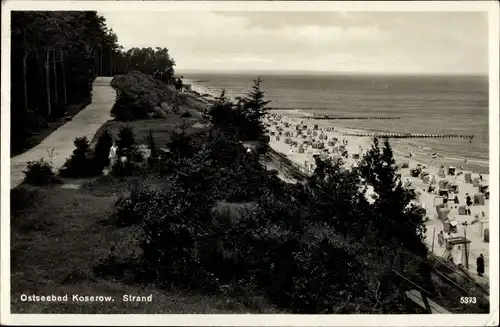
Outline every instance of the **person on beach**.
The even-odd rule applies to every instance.
[[[459,200],[458,195],[455,195],[454,199],[454,203],[456,204],[459,204]]]
[[[443,231],[439,231],[441,232],[438,235],[438,241],[439,247],[443,247],[444,246],[444,242],[445,240]]]
[[[471,215],[471,213],[470,206],[472,205],[472,201],[470,196],[467,192],[466,195],[466,203],[467,209],[466,207],[467,215]]]
[[[118,157],[117,153],[118,151],[118,147],[115,141],[113,141],[112,146],[111,146],[108,158],[109,158],[109,171],[111,172],[117,161],[117,157]]]
[[[429,195],[430,194],[434,191],[434,187],[431,185],[429,185],[428,190]]]
[[[471,206],[472,205],[472,201],[470,196],[467,192],[466,194],[466,204],[467,206]]]
[[[484,272],[484,259],[483,254],[480,254],[476,261],[477,266],[477,270],[478,276],[483,276]]]

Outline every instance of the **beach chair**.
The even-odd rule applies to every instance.
[[[488,190],[489,186],[487,185],[479,185],[478,187],[478,191],[481,193],[485,194]]]
[[[457,184],[450,183],[447,187],[450,192],[457,193],[459,192],[459,186]]]
[[[458,207],[458,214],[461,215],[466,215],[467,213],[467,209],[465,205],[462,205]]]
[[[446,180],[440,180],[438,183],[440,189],[447,189],[448,187],[449,182]]]
[[[474,193],[473,201],[474,205],[484,205],[485,203],[485,195],[482,193],[476,193],[475,195]]]
[[[440,189],[438,193],[440,197],[441,196],[445,199],[447,199],[449,195],[449,193],[447,189]]]

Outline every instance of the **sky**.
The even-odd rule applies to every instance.
[[[478,12],[262,12],[236,11],[214,12],[207,11],[193,12],[121,12],[100,12],[106,19],[108,27],[112,28],[125,48],[136,47],[167,47],[176,62],[176,71],[200,70],[217,71],[252,70],[344,72],[354,73],[425,74],[488,74],[488,22],[486,13]]]

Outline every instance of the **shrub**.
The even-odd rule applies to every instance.
[[[118,199],[114,206],[116,210],[116,219],[115,223],[117,226],[124,227],[134,225],[139,223],[146,213],[148,205],[156,200],[158,192],[150,189],[143,185],[135,185],[131,188],[129,196],[123,196]]]
[[[173,155],[177,158],[183,158],[192,157],[195,153],[195,149],[193,145],[193,137],[187,133],[188,126],[183,123],[175,128],[170,134],[170,139],[167,145],[167,147]]]
[[[27,163],[27,168],[24,172],[25,176],[23,183],[34,185],[44,185],[61,183],[60,179],[56,175],[53,171],[53,166],[42,158],[37,161],[31,161]]]
[[[325,238],[312,244],[291,238],[276,243],[271,249],[272,268],[269,282],[263,285],[267,290],[268,295],[281,307],[289,309],[294,313],[303,314],[312,314],[355,313],[356,297],[362,295],[366,286],[359,273],[362,267],[355,258],[342,249],[336,247],[332,242]]]
[[[161,81],[137,71],[131,71],[125,75],[115,76],[111,83],[112,87],[117,91],[117,96],[115,104],[112,109],[110,114],[118,120],[127,121],[146,118],[149,112],[153,112],[156,107],[160,106],[162,102],[173,103],[176,93],[174,86],[167,85]]]
[[[118,149],[118,153],[117,153],[119,158],[125,156],[130,162],[130,156],[132,149],[135,144],[135,136],[133,130],[131,126],[121,126],[119,130],[117,143]]]
[[[141,225],[143,231],[140,243],[142,250],[143,248],[145,268],[153,279],[158,283],[164,286],[174,284],[179,287],[194,289],[212,287],[214,282],[210,274],[199,264],[198,249],[196,241],[197,237],[205,235],[210,227],[210,217],[206,200],[180,187],[173,181],[169,181],[170,187],[162,191],[152,201],[148,200],[148,205],[143,207],[146,209]]]
[[[131,101],[127,99],[125,95],[119,95],[121,96],[117,96],[117,98],[111,110],[111,114],[116,120],[121,121],[132,121],[138,118],[134,115],[134,111],[132,103],[131,105],[130,103]]]
[[[119,159],[112,168],[111,173],[112,176],[121,177],[131,176],[136,175],[140,175],[143,171],[143,167],[140,166],[140,164],[137,164],[127,159],[124,163]]]
[[[96,167],[100,172],[107,166],[109,165],[109,152],[111,147],[113,143],[113,139],[111,134],[108,130],[104,130],[98,139],[95,147],[94,156]]]
[[[85,177],[94,176],[99,173],[99,169],[96,165],[96,161],[92,157],[92,155],[88,139],[85,137],[77,137],[74,142],[76,148],[73,152],[70,158],[68,158],[63,166],[60,170],[59,174],[63,177]]]

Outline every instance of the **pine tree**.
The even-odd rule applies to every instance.
[[[376,137],[373,142],[373,146],[363,158],[359,166],[359,170],[366,183],[372,186],[377,196],[370,213],[375,236],[397,245],[400,245],[419,255],[425,255],[427,251],[423,241],[425,235],[424,214],[424,210],[411,203],[415,196],[415,192],[404,187],[398,175],[392,149],[388,140],[385,139],[381,150],[379,141]]]
[[[211,122],[218,130],[222,132],[231,134],[236,137],[240,136],[241,132],[244,128],[246,121],[245,117],[243,115],[242,106],[233,104],[226,96],[225,90],[222,90],[220,95],[216,98],[217,102],[211,106],[208,113],[211,118]]]
[[[125,156],[129,158],[132,148],[135,143],[135,136],[132,127],[128,126],[121,126],[119,132],[117,144],[118,148],[118,156],[120,157]]]
[[[157,150],[156,142],[154,138],[151,130],[149,130],[149,133],[146,141],[147,141],[151,154],[150,156],[153,158],[157,158],[158,156],[158,148]]]
[[[167,146],[171,153],[177,158],[182,158],[189,157],[193,155],[193,143],[192,145],[193,138],[187,132],[188,126],[184,121],[183,123],[177,126],[177,128],[170,133],[170,140]]]
[[[109,155],[110,149],[113,143],[113,139],[111,133],[107,130],[105,130],[98,139],[95,148],[94,155],[94,159],[96,163],[96,167],[102,171],[103,168],[109,165]]]
[[[248,126],[246,133],[248,138],[254,140],[261,139],[265,135],[266,131],[265,125],[263,123],[263,118],[268,114],[268,110],[265,106],[271,102],[264,100],[265,95],[261,88],[261,84],[262,80],[259,76],[257,79],[253,81],[252,91],[249,92],[247,96],[242,99],[243,107]]]

